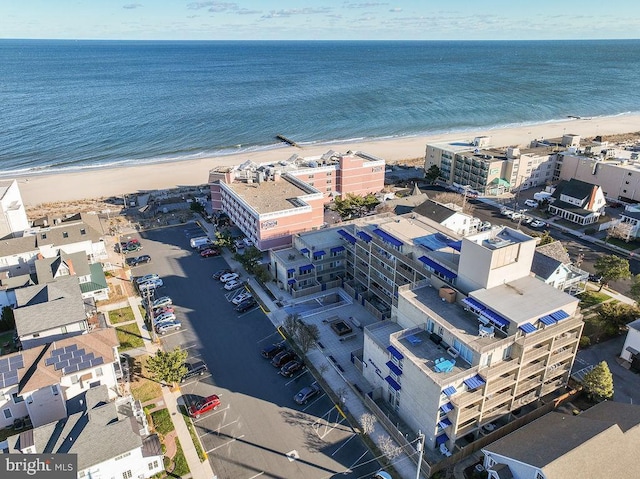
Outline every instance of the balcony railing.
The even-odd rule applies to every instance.
[[[492,380],[487,384],[487,392],[491,391],[492,392],[500,390],[506,387],[514,384],[516,380],[515,375],[510,375],[509,377]]]
[[[452,400],[457,407],[461,409],[466,406],[475,402],[480,401],[484,397],[484,393],[483,388],[473,392],[467,392],[453,397]]]
[[[500,376],[507,372],[511,371],[518,367],[520,361],[516,359],[509,359],[490,366],[482,370],[482,372],[488,380],[497,376]]]
[[[523,358],[523,363],[527,363],[543,356],[549,354],[550,350],[549,345],[544,345],[539,347],[535,347],[525,352]]]
[[[526,366],[521,369],[519,377],[521,378],[525,378],[543,370],[546,366],[544,361],[540,361],[538,362],[532,363]]]
[[[483,407],[485,410],[492,409],[506,402],[511,400],[513,397],[513,392],[510,390],[499,394],[494,396],[494,397],[486,399]]]

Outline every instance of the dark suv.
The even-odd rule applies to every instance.
[[[271,359],[279,353],[285,350],[285,345],[282,343],[276,343],[266,347],[261,351],[261,355],[265,358],[267,359]]]
[[[288,362],[281,367],[280,374],[283,376],[288,378],[291,377],[298,372],[303,370],[305,367],[304,363],[300,359],[295,359]]]
[[[255,307],[257,303],[255,299],[251,297],[244,300],[235,307],[235,310],[240,313],[243,313]]]
[[[297,359],[296,355],[293,351],[285,350],[279,353],[272,358],[271,364],[275,367],[280,368],[290,361]]]
[[[181,382],[184,382],[191,378],[205,374],[208,370],[206,364],[200,360],[191,362],[187,362],[184,364],[187,369],[187,371],[183,377],[181,378]]]

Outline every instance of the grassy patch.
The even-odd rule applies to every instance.
[[[111,324],[116,324],[135,320],[133,311],[131,307],[127,306],[127,307],[111,311],[108,312]]]
[[[119,351],[121,352],[136,348],[142,347],[144,346],[144,342],[137,324],[135,322],[130,324],[124,325],[114,328],[116,329],[117,337],[120,343]]]
[[[619,238],[611,237],[607,239],[606,238],[605,243],[613,245],[626,250],[631,251],[640,248],[640,243],[633,241],[627,242]]]
[[[190,470],[178,438],[176,437],[175,441],[177,449],[176,455],[173,460],[175,466],[172,472],[172,475],[182,477],[190,473]]]
[[[585,325],[583,331],[583,336],[588,336],[592,345],[605,340],[615,337],[618,333],[617,329],[612,329],[610,324],[602,320],[598,314],[590,314],[584,318]]]
[[[200,441],[196,433],[192,422],[187,415],[185,407],[181,405],[179,408],[184,421],[188,429],[193,443],[196,449],[199,458],[201,462],[204,462],[207,458],[206,454],[203,449]]]
[[[154,427],[157,432],[163,435],[167,434],[175,429],[175,427],[173,423],[168,409],[164,408],[153,412],[150,415],[153,421]]]
[[[594,306],[603,302],[611,298],[603,292],[589,291],[585,291],[579,295],[580,301],[579,306],[582,308],[588,308]]]
[[[131,392],[134,398],[141,401],[142,403],[153,400],[162,396],[161,385],[149,378],[151,377],[146,368],[146,359],[148,356],[143,356],[135,357],[132,369],[131,383],[130,386]]]
[[[15,330],[11,330],[4,332],[0,333],[0,354],[7,354],[14,350],[14,345],[13,338]],[[9,345],[6,349],[3,345],[7,344]]]

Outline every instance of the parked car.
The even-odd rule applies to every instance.
[[[266,347],[261,351],[261,355],[266,359],[271,359],[275,357],[279,353],[285,350],[286,346],[283,342],[275,343],[271,345]]]
[[[225,283],[232,280],[235,280],[240,277],[239,276],[238,274],[234,272],[232,272],[221,275],[219,278],[220,281]]]
[[[533,208],[537,208],[538,206],[538,202],[534,200],[530,199],[528,199],[523,203],[527,206]]]
[[[166,312],[154,317],[153,320],[154,325],[156,325],[160,323],[168,321],[172,321],[176,319],[176,317],[174,313]]]
[[[231,291],[235,289],[239,288],[243,286],[244,282],[240,281],[234,279],[234,280],[227,281],[224,286],[225,290]]]
[[[200,252],[200,256],[204,258],[209,257],[219,256],[220,255],[220,251],[216,249],[206,249]]]
[[[159,279],[159,275],[157,274],[149,274],[136,278],[136,283],[138,284],[149,281]]]
[[[315,384],[302,388],[294,397],[294,401],[298,404],[302,405],[307,403],[311,399],[316,396],[320,394],[321,390],[319,386]]]
[[[165,306],[163,307],[157,308],[153,310],[153,314],[155,318],[156,317],[164,313],[174,313],[175,311],[174,307],[169,306]]]
[[[158,308],[167,306],[172,305],[172,300],[171,298],[167,296],[163,296],[163,297],[158,298],[152,302],[152,307],[154,308]]]
[[[602,275],[596,274],[590,274],[588,278],[589,281],[596,283],[600,283],[602,280]]]
[[[210,411],[215,410],[221,405],[221,401],[217,395],[212,395],[205,398],[190,406],[188,410],[190,416],[197,419],[203,414]]]
[[[187,371],[181,379],[181,382],[185,382],[185,381],[194,377],[204,375],[208,370],[207,365],[201,360],[197,360],[195,361],[183,363],[187,369]]]
[[[237,305],[244,301],[244,300],[248,299],[252,297],[252,295],[248,290],[247,292],[246,290],[239,293],[235,296],[233,298],[231,301],[233,304]]]
[[[130,258],[129,257],[126,261],[128,266],[132,267],[139,266],[137,265],[148,263],[152,260],[150,255],[142,255],[136,257]]]
[[[388,473],[382,470],[380,470],[377,472],[372,476],[371,475],[371,479],[392,479],[392,476]]]
[[[253,308],[257,305],[257,301],[252,297],[250,297],[242,302],[236,306],[235,310],[240,313],[243,313]]]
[[[274,356],[271,363],[274,367],[280,368],[288,362],[297,358],[294,352],[289,350],[283,350]]]
[[[142,292],[150,290],[155,290],[155,288],[163,286],[163,282],[162,279],[155,279],[157,280],[152,280],[140,283],[137,285],[140,292],[141,291]]]
[[[197,248],[197,251],[200,253],[205,250],[210,249],[217,249],[212,241],[209,241],[209,242],[202,245]]]
[[[305,367],[304,363],[301,360],[297,359],[288,362],[283,366],[281,368],[279,374],[285,377],[291,377],[298,372],[303,370]]]
[[[213,279],[218,280],[224,275],[230,273],[232,273],[232,270],[228,269],[222,269],[213,274],[212,277]]]
[[[155,326],[156,329],[156,333],[163,335],[167,333],[167,332],[176,331],[181,329],[181,322],[176,320],[172,321],[163,322]]]
[[[530,225],[533,228],[541,228],[547,225],[546,224],[546,223],[540,220],[535,220],[531,222]]]
[[[121,251],[124,255],[129,253],[138,251],[142,249],[142,245],[138,242],[128,242],[127,245],[123,247],[121,245]]]
[[[237,249],[241,249],[245,247],[245,243],[244,243],[243,239],[239,239],[235,240],[234,244],[236,248]]]
[[[488,221],[484,221],[481,225],[481,230],[483,231],[491,229],[492,224]]]

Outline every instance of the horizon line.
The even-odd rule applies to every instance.
[[[147,39],[121,38],[117,39],[109,38],[58,38],[8,37],[6,38],[0,37],[0,41],[67,41],[71,42],[75,41],[132,42],[375,42],[379,43],[384,42],[547,42],[551,41],[555,42],[608,41],[638,41],[640,38],[561,38],[539,39]]]

